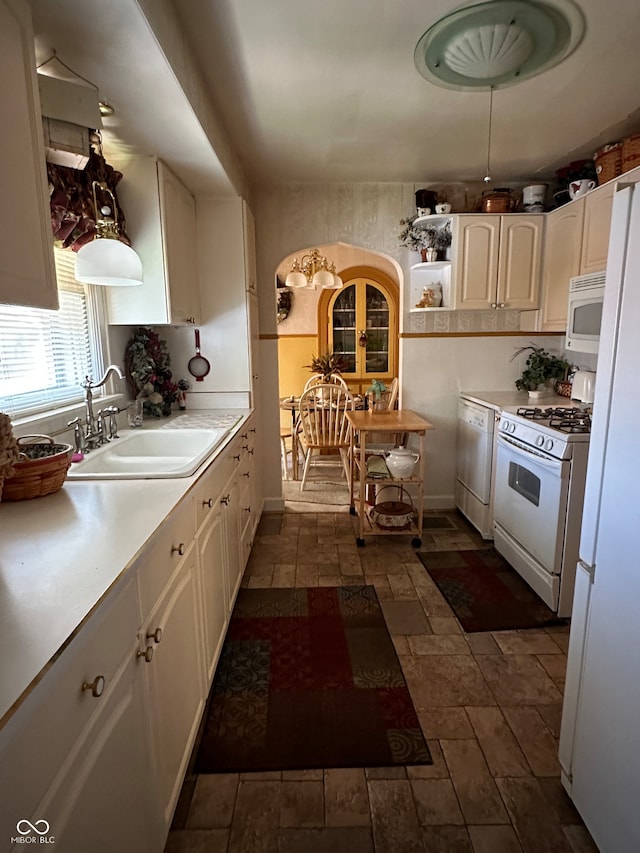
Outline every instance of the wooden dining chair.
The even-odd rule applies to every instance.
[[[340,385],[344,388],[348,390],[348,386],[344,379],[339,374],[332,374],[326,378],[321,374],[313,374],[307,381],[303,389],[303,392],[312,387],[322,384],[326,384],[328,383]]]
[[[302,440],[305,456],[301,486],[301,490],[305,489],[309,468],[320,460],[322,451],[338,451],[349,484],[350,480],[349,455],[350,427],[346,417],[346,412],[354,409],[354,399],[350,392],[337,383],[325,383],[311,387],[302,393],[299,403],[299,418],[302,431]]]

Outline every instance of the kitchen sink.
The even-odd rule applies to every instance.
[[[67,475],[69,479],[83,480],[110,479],[174,478],[191,476],[229,432],[228,428],[207,429],[175,429],[135,430],[123,431],[118,439],[112,439],[109,443],[86,454],[82,461],[72,464]]]

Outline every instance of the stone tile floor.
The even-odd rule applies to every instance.
[[[557,752],[568,635],[567,627],[464,635],[453,613],[416,556],[408,536],[370,537],[363,548],[356,547],[352,517],[346,512],[288,512],[263,516],[243,581],[249,587],[373,584],[376,589],[435,763],[427,767],[304,770],[261,773],[187,776],[165,853],[419,853],[597,853],[596,847],[560,783]],[[422,550],[446,550],[485,547],[485,543],[460,514],[426,513]]]

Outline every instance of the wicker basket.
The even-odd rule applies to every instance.
[[[51,494],[60,490],[66,478],[73,450],[72,446],[67,444],[56,444],[50,436],[31,435],[22,437],[17,439],[21,452],[20,460],[14,466],[15,471],[11,477],[4,480],[1,496],[2,502],[30,499]]]
[[[622,171],[626,172],[640,165],[640,134],[636,134],[623,139],[622,144]]]
[[[598,183],[600,185],[619,176],[623,171],[623,142],[616,142],[604,146],[595,153],[594,158]]]

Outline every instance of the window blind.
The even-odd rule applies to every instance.
[[[69,251],[54,249],[60,308],[56,311],[0,304],[0,410],[12,414],[26,414],[83,400],[81,384],[86,375],[94,373],[88,300],[84,286],[74,279],[74,254]]]

